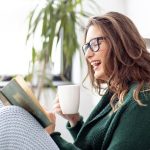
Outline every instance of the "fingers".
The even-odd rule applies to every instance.
[[[54,109],[59,108],[60,108],[60,106],[59,102],[58,102],[54,104],[52,108]]]
[[[54,100],[54,104],[55,103],[59,102],[59,98],[57,93],[56,96]]]
[[[55,128],[56,117],[54,113],[48,113],[47,111],[49,119],[52,121],[52,124],[51,124],[44,129],[50,134],[54,132]]]
[[[56,95],[56,97],[54,101],[53,107],[52,108],[52,112],[54,113],[58,113],[56,114],[62,115],[62,111],[60,105],[58,95]]]
[[[47,114],[50,120],[54,123],[56,122],[56,117],[54,113],[46,111]]]
[[[50,112],[49,115],[49,119],[50,117],[52,121],[53,119],[54,124],[56,121],[56,117],[54,113]]]

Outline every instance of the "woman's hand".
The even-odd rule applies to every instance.
[[[53,133],[55,129],[55,126],[56,118],[55,114],[50,112],[51,113],[47,112],[47,114],[49,118],[52,122],[52,124],[51,124],[47,127],[45,129],[49,134]]]
[[[61,109],[58,96],[56,96],[54,105],[53,106],[53,112],[58,114],[67,120],[68,120],[72,128],[73,127],[74,127],[80,119],[80,117],[79,113],[75,114],[63,114]]]

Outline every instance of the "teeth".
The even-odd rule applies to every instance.
[[[91,65],[94,66],[100,63],[100,61],[96,60],[98,61],[93,61],[92,60]]]

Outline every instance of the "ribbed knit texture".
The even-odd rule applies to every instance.
[[[59,149],[55,143],[52,139],[45,131],[42,127],[37,121],[36,119],[31,116],[28,112],[21,108],[16,106],[6,106],[8,107],[4,107],[0,108],[0,150],[57,150]],[[2,106],[1,103],[0,106]]]
[[[0,108],[4,106],[3,105],[0,99]]]

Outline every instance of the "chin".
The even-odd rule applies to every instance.
[[[94,74],[95,79],[99,79],[102,80],[103,79],[102,75],[96,74]]]
[[[96,79],[99,80],[97,79],[101,80],[106,81],[106,77],[104,73],[100,73],[98,72],[94,74],[95,79]]]

